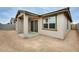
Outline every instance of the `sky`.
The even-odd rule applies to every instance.
[[[55,11],[61,9],[66,8],[64,7],[0,7],[0,23],[5,24],[10,22],[10,19],[15,17],[18,10],[24,10],[38,14],[42,14]],[[73,23],[79,23],[79,7],[70,7],[71,16],[73,21]]]

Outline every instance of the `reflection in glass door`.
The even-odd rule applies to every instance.
[[[34,32],[38,32],[38,20],[33,20],[35,21],[31,21],[31,31]]]

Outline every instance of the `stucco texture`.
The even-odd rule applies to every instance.
[[[41,35],[42,34],[53,37],[57,38],[64,39],[66,35],[71,29],[70,25],[71,27],[70,22],[70,21],[66,18],[64,14],[58,14],[57,17],[57,31],[45,30],[43,30],[43,26],[42,21],[44,19],[40,18],[38,21],[38,31]],[[69,28],[68,30],[67,28],[67,20],[68,20]]]

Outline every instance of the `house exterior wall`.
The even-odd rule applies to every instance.
[[[15,25],[15,29],[18,34],[18,21],[16,21]]]
[[[66,18],[64,14],[58,14],[57,17],[57,30],[47,30],[43,29],[43,21],[42,23],[43,19],[41,16],[38,20],[38,33],[41,34],[46,35],[52,37],[63,39],[64,39],[66,34],[71,30],[71,23],[72,22],[68,21],[68,26],[69,29],[67,29],[67,20],[68,20],[67,17]],[[23,31],[23,32],[25,36],[29,33],[27,32],[30,32],[30,24],[31,26],[30,21],[28,17],[30,16],[28,15],[23,14],[24,17],[23,22],[23,24],[19,19],[17,22],[17,32],[18,30]],[[24,29],[19,29],[22,28]],[[22,27],[21,28],[21,26],[22,26]]]
[[[64,14],[60,14],[58,15],[57,16],[57,31],[45,30],[42,29],[42,20],[44,19],[40,18],[38,21],[38,31],[41,35],[42,34],[53,37],[57,38],[64,39],[64,25],[65,27],[64,20]]]
[[[28,32],[31,32],[31,20],[28,20]]]
[[[18,19],[16,23],[16,29],[17,33],[23,33],[23,20]]]
[[[24,13],[24,22],[23,27],[24,25],[24,31],[23,29],[25,37],[28,33],[28,24],[29,26],[28,22],[29,24],[28,19],[29,21],[28,15],[25,15]]]
[[[28,15],[22,14],[18,15],[21,16],[23,15],[24,19],[19,19],[19,17],[17,17],[16,28],[17,33],[24,33],[24,35],[28,34]]]
[[[19,19],[17,17],[16,26],[16,32],[19,33]]]
[[[38,21],[38,31],[41,35],[42,34],[53,37],[57,38],[64,39],[66,34],[71,30],[71,23],[72,22],[68,21],[68,25],[69,29],[67,29],[67,19],[64,14],[58,14],[57,17],[57,31],[45,30],[43,30],[42,20],[44,19],[40,18]]]
[[[68,18],[64,16],[66,15],[61,16],[63,17],[63,18],[64,23],[63,21],[64,25],[63,23],[64,27],[63,25],[64,37],[65,37],[67,33],[71,30],[71,22],[67,19]],[[68,23],[68,29],[67,26],[67,21]]]
[[[24,19],[20,20],[20,33],[23,33],[23,28],[24,30],[23,26],[23,22],[24,24],[23,20]]]

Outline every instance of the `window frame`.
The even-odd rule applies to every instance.
[[[57,31],[57,15],[53,15],[55,16],[48,16],[43,18],[42,21],[42,29],[45,30]],[[44,20],[49,17],[55,17],[55,21],[56,21],[55,25],[55,29],[53,28],[49,28],[49,24],[51,23],[48,23],[48,28],[44,28],[44,25],[43,20]],[[48,20],[49,20],[49,19],[48,18]]]

